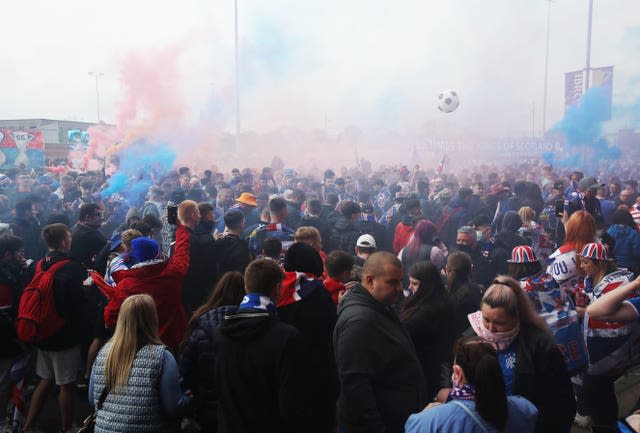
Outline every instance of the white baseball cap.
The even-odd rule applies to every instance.
[[[364,234],[359,237],[356,244],[357,247],[368,248],[376,248],[376,243],[374,237],[369,234]]]

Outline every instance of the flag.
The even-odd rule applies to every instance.
[[[438,164],[435,171],[436,175],[436,177],[440,176],[444,169],[445,165],[445,163],[446,155],[444,155]]]

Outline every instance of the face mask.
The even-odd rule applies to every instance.
[[[477,241],[481,241],[483,238],[483,232],[481,231],[476,231],[476,235]]]
[[[480,322],[481,327],[479,335],[488,341],[495,343],[500,351],[507,349],[513,342],[517,336],[519,332],[519,324],[511,330],[504,332],[492,332],[485,327],[483,322]]]
[[[458,251],[467,252],[465,253],[470,253],[472,252],[472,248],[470,246],[462,244],[457,244],[456,247]]]

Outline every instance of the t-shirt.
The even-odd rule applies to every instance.
[[[633,298],[628,299],[624,302],[628,302],[635,310],[637,315],[638,315],[640,321],[640,297],[635,297]]]
[[[510,346],[510,347],[503,351],[498,352],[498,359],[503,375],[507,395],[513,395],[513,385],[515,372],[516,362],[517,344],[515,343]]]

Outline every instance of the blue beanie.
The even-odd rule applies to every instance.
[[[131,254],[135,259],[137,264],[138,263],[154,259],[158,257],[160,250],[158,243],[154,240],[150,238],[144,237],[134,238],[131,244]]]

